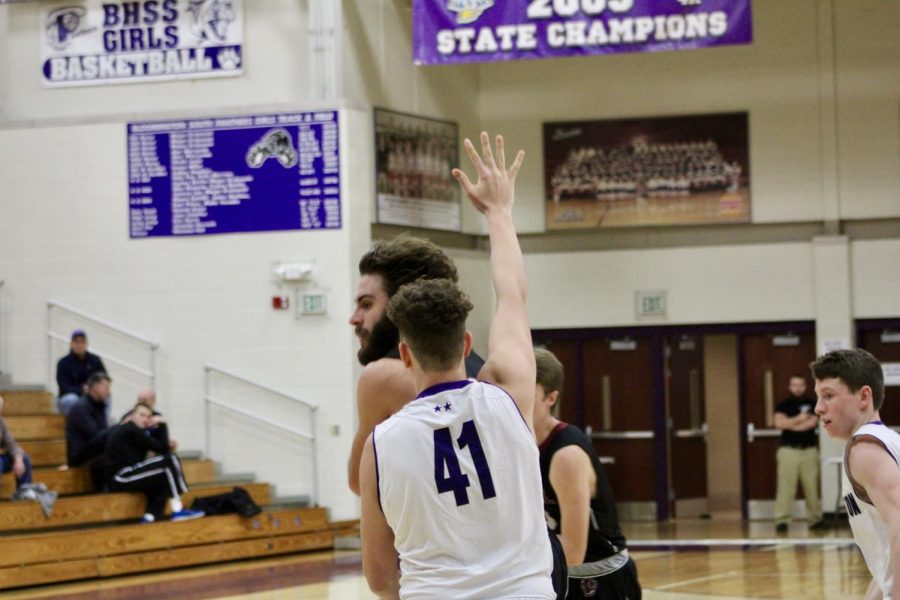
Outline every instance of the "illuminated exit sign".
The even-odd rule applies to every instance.
[[[636,291],[636,313],[638,318],[647,317],[666,317],[666,291]]]

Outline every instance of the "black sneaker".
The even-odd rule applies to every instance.
[[[784,533],[788,531],[788,524],[786,523],[778,523],[775,528],[776,532],[780,533]]]
[[[820,531],[829,529],[827,522],[823,519],[821,519],[808,527],[811,530]]]

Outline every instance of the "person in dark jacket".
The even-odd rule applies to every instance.
[[[79,328],[72,332],[70,344],[70,353],[60,359],[57,364],[56,378],[59,388],[59,394],[57,404],[60,414],[67,416],[78,399],[87,392],[86,384],[91,374],[99,372],[107,372],[100,357],[87,351],[87,340],[86,333]]]
[[[171,498],[172,520],[184,520],[202,517],[205,513],[184,508],[179,495],[188,492],[177,456],[169,453],[167,429],[161,416],[153,417],[153,409],[147,404],[139,403],[132,411],[128,421],[113,427],[108,437],[105,450],[105,464],[110,491],[140,491],[146,495],[148,501],[142,522],[153,522],[163,519],[167,502]],[[149,434],[148,428],[155,423],[161,434],[161,440]],[[150,458],[146,457],[150,451],[158,454]]]
[[[177,442],[169,436],[165,420],[152,418],[148,430],[149,434],[159,440],[166,440],[171,451],[177,450]],[[140,391],[137,400],[137,404],[145,404],[152,408],[152,417],[162,417],[162,414],[156,410],[156,395],[154,390],[148,388]],[[121,417],[119,421],[120,424],[124,423],[131,419],[134,409],[132,408]]]
[[[109,430],[107,418],[107,405],[110,395],[111,378],[103,372],[92,374],[87,382],[88,392],[73,405],[66,420],[67,463],[71,467],[86,467],[90,469],[94,491],[102,490],[105,484],[105,472],[103,466],[103,454]]]

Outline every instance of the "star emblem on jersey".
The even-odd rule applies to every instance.
[[[444,406],[444,411],[450,411],[452,407],[452,406],[448,401]]]
[[[441,406],[439,405],[435,405],[434,410],[435,413],[440,413],[441,411]]]
[[[435,413],[439,413],[443,410],[445,412],[449,412],[452,408],[452,407],[451,403],[447,402],[444,406],[439,405],[435,405],[434,407],[434,411]]]

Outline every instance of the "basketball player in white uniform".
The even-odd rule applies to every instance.
[[[507,598],[553,599],[551,546],[544,523],[539,459],[532,426],[535,371],[527,313],[524,263],[511,217],[515,178],[525,154],[521,151],[507,170],[502,137],[497,136],[495,161],[487,133],[481,133],[482,159],[468,139],[464,146],[479,176],[474,184],[458,168],[453,172],[476,207],[487,217],[491,247],[491,269],[498,303],[490,331],[488,357],[477,381],[465,378],[464,358],[471,350],[472,338],[464,323],[472,304],[450,280],[421,280],[404,286],[391,298],[387,314],[400,331],[400,357],[412,376],[418,397],[375,428],[364,445],[360,473],[362,512],[363,568],[370,588],[382,598],[502,599]]]
[[[823,427],[830,436],[847,440],[844,456],[842,491],[855,541],[860,548],[873,578],[865,600],[891,600],[894,583],[900,581],[900,436],[882,423],[879,414],[884,398],[884,381],[882,367],[876,358],[862,349],[833,351],[818,358],[812,365],[818,399],[815,411],[821,419]]]

